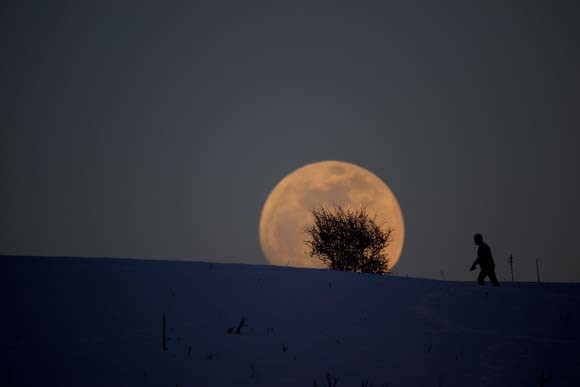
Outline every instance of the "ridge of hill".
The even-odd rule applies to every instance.
[[[2,256],[2,347],[2,373],[9,386],[327,386],[531,386],[540,385],[541,374],[551,377],[548,386],[580,386],[580,285],[551,283],[507,283],[498,288],[467,282],[455,282],[319,270],[237,264],[111,259]]]

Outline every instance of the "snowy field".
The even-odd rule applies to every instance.
[[[546,386],[580,386],[580,284],[506,283],[500,288],[467,283],[264,266],[106,259],[2,257],[1,386],[271,386],[329,386],[350,386],[540,386],[541,372],[551,377]],[[242,317],[247,319],[236,335]],[[163,316],[166,326],[163,339]]]

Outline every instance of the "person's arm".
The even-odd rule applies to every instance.
[[[475,270],[477,265],[479,264],[481,266],[482,253],[482,249],[481,246],[479,246],[477,252],[477,258],[473,263],[470,269],[470,271],[471,271]]]
[[[477,265],[479,264],[480,259],[479,255],[478,258],[475,260],[470,268],[470,271],[474,271],[475,270]]]

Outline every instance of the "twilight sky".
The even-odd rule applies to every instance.
[[[535,259],[539,258],[544,280],[580,282],[580,258],[576,241],[580,232],[580,184],[578,177],[580,134],[580,11],[577,2],[445,2],[334,1],[276,2],[269,1],[113,2],[6,1],[0,7],[0,254],[98,256],[266,263],[259,246],[258,223],[262,205],[277,181],[304,164],[324,160],[343,160],[367,168],[385,181],[397,196],[405,217],[406,243],[396,271],[414,276],[439,278],[442,269],[448,279],[473,279],[467,270],[475,257],[472,234],[482,232],[494,251],[500,279],[508,277],[507,255],[514,253],[516,279],[535,280]]]

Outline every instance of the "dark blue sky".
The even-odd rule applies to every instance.
[[[577,251],[580,213],[579,155],[580,93],[579,6],[574,2],[447,2],[443,5],[432,2],[215,2],[46,2],[6,1],[0,7],[0,254],[101,256],[265,263],[258,242],[258,221],[262,205],[273,186],[289,172],[309,162],[333,159],[359,164],[383,178],[399,199],[406,222],[407,241],[397,271],[414,276],[438,277],[442,269],[451,280],[472,278],[467,270],[475,256],[472,234],[482,232],[494,250],[500,279],[508,274],[506,259],[511,251],[516,259],[516,279],[535,279],[535,259],[539,257],[545,280],[580,281],[580,257]]]

